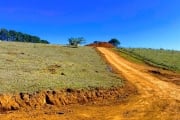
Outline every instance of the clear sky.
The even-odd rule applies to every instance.
[[[107,41],[113,38],[118,38],[121,42],[121,46],[126,47],[139,47],[158,48],[175,49],[180,50],[180,0],[2,0],[0,3],[0,27],[3,28],[12,29],[18,31],[35,35],[47,40],[52,43],[59,44],[66,44],[68,38],[73,37],[84,37],[86,40],[86,44],[97,40],[101,41]]]

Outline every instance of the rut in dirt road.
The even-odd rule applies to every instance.
[[[138,89],[138,90],[142,97],[148,97],[155,96],[163,99],[170,98],[177,100],[180,100],[180,87],[172,83],[169,83],[162,81],[159,79],[141,70],[139,66],[133,63],[131,63],[118,55],[111,50],[107,48],[98,47],[97,49],[102,53],[109,63],[119,71],[120,71],[123,76],[129,81],[133,83]]]

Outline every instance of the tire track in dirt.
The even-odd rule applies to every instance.
[[[105,115],[107,116],[113,116],[110,118],[114,120],[129,119],[151,119],[174,120],[179,119],[180,117],[179,112],[180,114],[180,88],[179,86],[172,83],[166,82],[159,79],[144,71],[144,69],[148,69],[144,66],[137,65],[134,63],[132,63],[121,57],[114,52],[111,49],[99,47],[97,49],[112,66],[123,75],[126,79],[132,83],[137,87],[139,95],[133,98],[131,98],[128,103],[114,107],[107,108],[113,110],[110,114]]]
[[[172,83],[168,83],[164,81],[162,81],[155,77],[147,73],[143,72],[138,69],[139,66],[129,62],[116,54],[110,50],[106,48],[97,48],[104,56],[111,65],[121,72],[124,77],[131,82],[139,89],[139,93],[141,93],[141,95],[145,97],[148,96],[157,96],[161,98],[170,98],[178,100],[180,100],[180,87]]]

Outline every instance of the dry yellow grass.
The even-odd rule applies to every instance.
[[[50,90],[68,88],[72,88],[76,89],[96,87],[101,87],[122,86],[122,80],[114,74],[108,70],[108,67],[98,54],[97,54],[95,50],[89,47],[70,48],[57,45],[34,44],[30,43],[6,42],[0,42],[0,83],[1,85],[0,89],[0,93],[4,93],[11,92],[9,93],[20,92],[33,92],[43,90]]]

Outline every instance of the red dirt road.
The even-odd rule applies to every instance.
[[[149,119],[153,118],[154,119],[179,119],[180,117],[178,114],[180,111],[180,86],[175,85],[175,84],[163,81],[153,76],[148,73],[144,72],[146,68],[142,66],[138,65],[137,65],[126,60],[116,54],[112,51],[106,48],[97,48],[104,56],[111,65],[121,72],[121,73],[125,78],[136,86],[138,90],[139,94],[139,96],[137,96],[136,100],[129,101],[129,106],[125,106],[126,111],[135,111],[135,115],[130,117],[133,118],[140,119],[145,119],[145,118]],[[121,118],[122,120],[123,116],[119,116],[119,120]]]
[[[129,81],[137,87],[138,91],[138,95],[129,98],[126,102],[122,103],[109,104],[105,105],[75,105],[59,108],[55,108],[47,110],[42,109],[29,111],[17,111],[6,114],[0,114],[0,119],[2,120],[6,119],[11,120],[17,119],[26,120],[26,119],[35,120],[35,119],[40,120],[40,119],[47,120],[51,119],[54,120],[112,120],[168,120],[179,120],[180,116],[180,86],[172,83],[163,81],[155,77],[147,72],[147,67],[142,65],[138,65],[130,62],[121,57],[112,51],[111,49],[98,47],[97,49],[112,66],[122,75]],[[65,114],[61,114],[62,110]]]
[[[120,57],[113,52],[106,48],[98,48],[98,49],[105,57],[109,63],[117,69],[117,70],[121,72],[123,76],[132,83],[138,88],[140,94],[145,97],[151,97],[156,96],[160,98],[167,98],[171,99],[180,100],[180,87],[172,83],[169,83],[162,81],[155,77],[147,73],[143,72],[142,68],[138,65],[131,63],[128,61]]]

